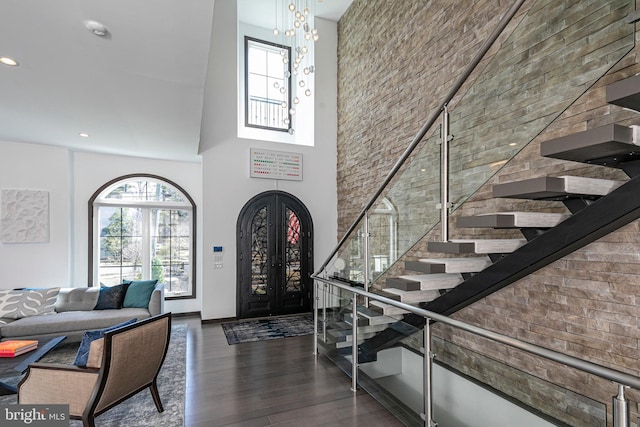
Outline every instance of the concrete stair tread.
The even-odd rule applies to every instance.
[[[426,290],[406,291],[398,289],[392,288],[387,288],[382,291],[390,298],[392,298],[404,303],[412,304],[416,304],[421,302],[425,302],[432,301],[440,296],[439,290]]]
[[[463,228],[549,228],[554,227],[568,218],[571,214],[555,213],[529,212],[500,212],[498,213],[490,213],[468,216],[458,217],[456,223],[458,227]]]
[[[378,310],[385,315],[398,315],[411,313],[409,311],[396,307],[395,306],[378,301],[373,300],[369,302],[373,309]]]
[[[359,327],[380,325],[384,325],[392,323],[397,322],[397,319],[386,315],[388,313],[382,313],[367,307],[362,306],[358,306],[357,310],[359,315]],[[347,314],[345,314],[345,322],[351,325],[352,321],[351,311]]]
[[[468,257],[466,258],[429,258],[421,259],[417,262],[426,265],[432,265],[441,266],[444,273],[468,273],[481,271],[492,264],[491,260],[487,257]]]
[[[326,332],[337,342],[348,341],[352,341],[353,332],[350,328],[349,330],[343,330],[335,331],[331,330]],[[364,328],[360,327],[358,329],[358,338],[367,338],[373,336],[379,332],[387,328],[387,325],[376,325],[376,329],[365,330]],[[369,326],[366,327],[369,328]]]
[[[409,275],[398,276],[400,278],[417,282],[420,284],[420,288],[415,290],[430,290],[449,289],[454,287],[463,282],[464,280],[459,273],[437,273],[433,274]]]
[[[541,156],[591,164],[595,164],[612,167],[619,167],[626,162],[633,161],[640,158],[640,147],[634,143],[634,132],[633,127],[628,127],[616,124],[607,125],[547,141],[541,143],[540,150]]]
[[[493,196],[497,198],[513,198],[543,200],[562,200],[571,197],[585,198],[584,197],[596,198],[604,196],[616,189],[624,183],[624,181],[607,180],[603,179],[568,176],[562,176],[558,177],[540,177],[519,181],[493,185]]]
[[[406,277],[410,276],[401,276],[396,278],[388,278],[385,280],[386,284],[385,288],[393,288],[402,290],[407,291],[415,291],[421,289],[421,282]]]
[[[636,75],[610,84],[606,86],[606,102],[610,104],[616,105],[636,111],[640,111],[640,75]]]
[[[485,254],[508,253],[513,252],[522,246],[527,243],[526,239],[452,239],[447,242],[428,242],[428,251],[433,252],[459,254],[469,253],[470,254]]]

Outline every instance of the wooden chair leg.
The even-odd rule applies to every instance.
[[[85,416],[82,417],[82,419],[83,427],[95,427],[95,418],[92,413],[91,415]]]
[[[160,397],[159,392],[157,386],[157,382],[154,380],[152,384],[150,385],[150,389],[154,403],[159,413],[162,413],[164,410]]]

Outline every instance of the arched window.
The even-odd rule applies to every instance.
[[[96,285],[112,286],[127,280],[143,280],[156,279],[165,285],[165,293],[168,298],[195,298],[195,204],[189,195],[176,184],[158,176],[138,174],[121,177],[102,186],[90,199],[89,284]]]

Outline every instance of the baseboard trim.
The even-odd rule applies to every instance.
[[[201,319],[201,323],[203,324],[214,323],[220,323],[230,321],[234,321],[238,320],[237,318],[233,317],[228,317],[228,318],[208,319]]]
[[[195,316],[200,317],[201,315],[200,311],[195,311],[193,312],[176,313],[172,313],[172,317],[190,317]]]

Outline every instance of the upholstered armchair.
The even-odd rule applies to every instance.
[[[162,412],[163,408],[157,388],[157,377],[166,355],[171,331],[171,313],[164,313],[106,333],[103,338],[92,342],[86,368],[69,365],[37,363],[30,365],[28,372],[18,386],[18,403],[23,404],[69,404],[70,418],[82,420],[84,426],[93,427],[95,417],[141,391],[149,387],[158,412]]]

